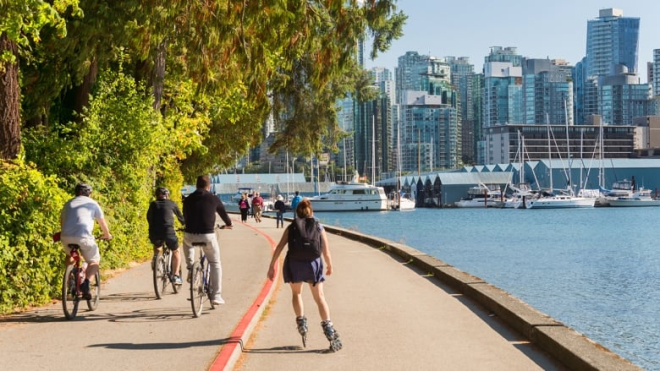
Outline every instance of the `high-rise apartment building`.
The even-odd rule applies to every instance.
[[[576,67],[576,73],[581,85],[576,90],[576,110],[577,122],[581,124],[587,122],[589,116],[602,114],[599,99],[600,91],[599,78],[616,74],[621,66],[625,66],[630,74],[636,75],[638,71],[638,52],[640,19],[635,17],[624,17],[621,9],[610,8],[600,10],[598,18],[588,21],[587,28],[586,56]],[[609,123],[613,124],[624,124],[622,123]]]
[[[623,65],[627,67],[629,72],[637,75],[640,18],[634,17],[624,17],[621,9],[610,8],[600,10],[598,18],[588,21],[587,28],[586,53],[586,76],[602,76],[612,74],[613,68],[618,65]]]
[[[660,49],[653,49],[653,59],[651,71],[649,75],[649,81],[652,85],[653,91],[653,96],[656,97],[660,96]]]
[[[515,48],[511,47],[504,48],[500,47],[491,47],[490,54],[485,58],[484,69],[483,114],[483,123],[484,127],[514,123],[521,123],[523,119],[522,102],[522,56],[518,55]]]
[[[379,180],[384,173],[393,173],[396,166],[394,149],[395,143],[394,133],[396,121],[394,117],[395,110],[393,103],[394,83],[391,71],[384,68],[374,68],[369,71],[373,82],[373,89],[378,90],[378,97],[374,100],[359,104],[354,129],[354,153],[355,169],[362,175],[371,179],[373,173],[376,177],[375,181]]]
[[[436,169],[452,169],[459,166],[461,158],[462,135],[461,128],[460,99],[456,88],[451,81],[451,67],[447,61],[430,56],[420,55],[416,52],[408,52],[399,58],[396,70],[396,97],[400,114],[402,165],[404,171],[428,171]]]
[[[461,119],[462,141],[462,149],[461,158],[463,163],[470,164],[475,163],[477,157],[476,144],[480,130],[477,130],[477,125],[481,124],[480,116],[481,111],[477,106],[477,102],[481,102],[480,96],[482,92],[481,88],[475,83],[477,76],[474,71],[474,65],[470,64],[468,57],[457,57],[449,56],[444,59],[450,65],[451,75],[451,84],[457,89],[459,98],[457,106],[459,110]]]
[[[399,104],[402,102],[404,92],[409,90],[416,91],[424,91],[431,95],[442,95],[446,101],[453,92],[450,77],[450,68],[449,64],[442,60],[434,57],[421,55],[416,52],[411,51],[398,58],[398,65],[396,69],[396,99]]]
[[[633,125],[634,118],[655,115],[655,106],[652,100],[652,93],[650,84],[639,84],[639,77],[634,74],[628,73],[625,66],[619,65],[617,70],[613,73],[607,76],[599,77],[599,95],[598,99],[600,112],[604,123],[615,125]]]
[[[523,124],[544,124],[548,122],[554,124],[573,125],[573,86],[571,68],[564,60],[536,59],[523,59],[522,65],[523,85]]]
[[[351,95],[337,102],[337,115],[339,127],[346,133],[354,134],[355,102]],[[339,149],[338,153],[332,155],[333,159],[338,166],[345,169],[350,168],[355,168],[354,145],[355,135],[349,135],[341,140],[338,144]],[[347,181],[350,179],[343,179],[342,180]]]
[[[406,172],[427,172],[439,169],[454,169],[459,167],[461,151],[460,145],[462,141],[457,109],[447,104],[443,103],[442,96],[436,95],[430,95],[426,92],[408,90],[402,93],[401,118],[403,134],[402,159],[402,169]]]

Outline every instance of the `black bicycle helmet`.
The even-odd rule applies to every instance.
[[[92,187],[90,185],[83,183],[79,183],[81,184],[76,185],[75,190],[76,197],[81,195],[85,196],[89,196],[90,195],[92,191]]]
[[[170,192],[167,188],[163,187],[158,187],[156,190],[156,194],[157,198],[164,198],[169,197],[170,193]]]

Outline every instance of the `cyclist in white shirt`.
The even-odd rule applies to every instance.
[[[89,278],[94,276],[99,271],[100,256],[99,249],[95,239],[92,233],[95,219],[97,221],[103,233],[103,239],[109,240],[113,238],[110,233],[102,211],[98,203],[89,197],[92,191],[92,186],[84,184],[78,184],[75,188],[75,197],[68,201],[64,206],[61,212],[61,240],[66,256],[66,265],[70,265],[74,263],[73,259],[71,258],[69,244],[77,244],[80,248],[80,252],[84,259],[88,265],[86,271],[86,278],[81,287],[83,294],[83,298],[87,300],[91,299],[89,288]]]

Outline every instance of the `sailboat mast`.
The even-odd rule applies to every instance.
[[[401,122],[397,123],[397,163],[398,177],[396,185],[397,185],[397,195],[400,195],[400,185],[402,173],[401,148],[400,139],[401,141],[400,134],[400,123]]]
[[[553,175],[551,151],[550,129],[549,116],[547,112],[546,114],[547,131],[548,149],[549,171],[550,190],[552,193],[553,187]]]
[[[346,182],[347,173],[346,154],[346,140],[347,139],[343,138],[343,181]]]
[[[605,187],[604,170],[603,159],[604,161],[604,152],[603,154],[604,146],[604,136],[603,138],[604,133],[602,120],[601,119],[599,126],[599,145],[600,149],[599,178],[599,185],[604,188]]]
[[[372,115],[372,184],[375,184],[376,180],[375,179],[375,165],[376,167],[375,161],[376,163],[375,156],[375,115]]]
[[[571,160],[570,141],[569,130],[568,115],[566,103],[566,100],[564,100],[565,119],[566,131],[566,140],[567,150],[568,172],[568,186],[571,191],[572,191],[573,187],[571,180],[571,166],[572,158]]]

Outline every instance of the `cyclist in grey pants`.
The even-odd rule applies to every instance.
[[[222,271],[219,246],[215,233],[216,213],[219,214],[228,229],[232,229],[232,223],[221,200],[210,192],[211,183],[208,176],[204,175],[197,178],[196,191],[189,195],[183,202],[183,214],[186,221],[183,242],[184,253],[189,273],[195,259],[193,243],[201,242],[206,243],[203,250],[210,266],[210,276],[212,289],[211,300],[214,305],[225,304],[221,295],[222,289]]]

